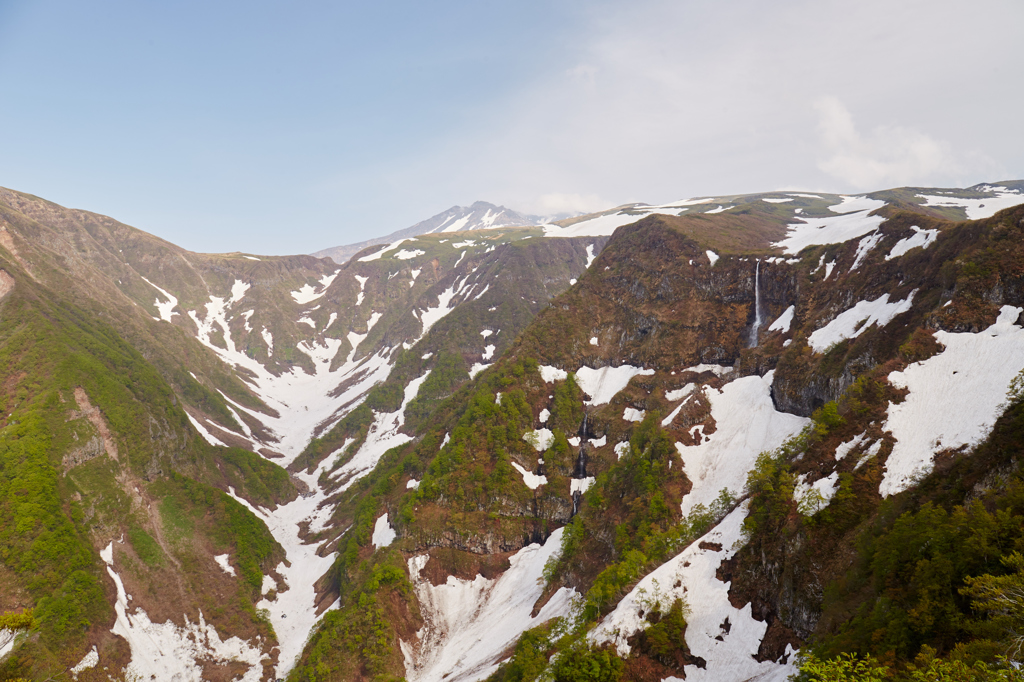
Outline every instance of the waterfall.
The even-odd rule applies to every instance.
[[[753,326],[750,333],[749,342],[749,347],[756,347],[758,343],[758,331],[763,322],[762,313],[761,298],[759,280],[759,270],[760,260],[758,260],[755,271],[755,318]]]

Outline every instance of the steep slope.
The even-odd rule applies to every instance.
[[[99,639],[98,660],[140,675],[162,667],[188,676],[199,675],[205,659],[225,661],[248,680],[284,674],[300,651],[318,614],[331,605],[333,591],[320,579],[334,560],[307,532],[331,533],[330,508],[317,509],[338,483],[319,488],[318,457],[291,479],[279,468],[229,445],[257,452],[285,466],[294,461],[314,435],[322,434],[364,401],[369,390],[399,368],[379,392],[410,390],[409,368],[430,373],[436,365],[444,368],[444,381],[432,383],[418,399],[410,421],[426,418],[436,403],[501,353],[546,301],[576,280],[605,239],[538,241],[539,231],[495,231],[471,240],[458,234],[416,241],[414,248],[373,248],[344,268],[308,256],[273,258],[236,254],[217,256],[190,253],[105,217],[62,208],[31,196],[4,191],[2,247],[11,260],[4,288],[17,292],[41,286],[40,300],[60,300],[57,289],[81,302],[84,320],[104,319],[111,339],[138,346],[158,381],[170,381],[172,400],[181,400],[184,435],[159,434],[158,443],[191,442],[201,452],[220,452],[203,468],[149,458],[143,486],[121,475],[108,482],[109,492],[168,513],[140,526],[163,548],[141,564],[129,553],[129,562],[156,602],[140,601],[125,573],[113,522],[91,536],[93,569],[110,566],[105,603],[115,605],[114,633],[130,644],[126,652],[114,646],[101,617],[84,636],[83,646]],[[224,549],[224,524],[242,534],[239,518],[256,530],[261,553],[255,565],[242,549],[234,568],[234,552],[207,557],[218,572],[244,585],[248,612],[263,631],[234,623],[209,651],[185,643],[204,634],[214,587],[170,599],[165,586],[182,585],[184,568],[197,562],[179,553],[200,536],[206,548]],[[346,488],[371,470],[388,438],[403,442],[400,419],[385,437],[363,442],[362,467],[340,483]],[[53,455],[77,462],[95,458],[102,442],[124,442],[123,423],[106,425],[103,438],[90,440],[84,454]],[[29,671],[33,654],[22,643],[7,664]],[[147,637],[160,642],[163,660],[138,649]],[[86,652],[73,646],[59,665],[68,669]],[[2,605],[6,609],[37,605],[37,599]],[[199,531],[192,515],[208,510],[206,520]],[[320,441],[322,455],[331,455],[330,439]],[[119,409],[116,397],[99,414]],[[21,583],[11,578],[12,595]]]
[[[312,255],[321,258],[329,258],[339,264],[344,264],[355,254],[371,246],[393,242],[399,239],[444,232],[458,232],[507,227],[536,225],[545,222],[538,216],[524,215],[503,206],[498,206],[478,200],[468,207],[456,206],[412,226],[385,236],[347,245],[333,247],[316,252]]]
[[[1024,365],[1016,324],[1019,259],[1015,252],[998,255],[1000,263],[973,264],[970,253],[999,253],[984,245],[995,235],[1013,245],[1021,210],[1005,212],[985,222],[954,223],[871,198],[820,198],[822,216],[786,222],[770,205],[694,216],[650,217],[618,230],[584,279],[552,302],[496,365],[440,408],[417,440],[393,449],[361,488],[366,496],[339,508],[350,535],[337,570],[340,589],[377,605],[381,636],[377,648],[356,647],[342,624],[355,613],[352,601],[318,631],[300,674],[335,668],[342,677],[403,672],[412,679],[441,679],[437,661],[450,661],[446,679],[481,679],[514,650],[502,635],[487,635],[469,650],[457,614],[514,608],[500,583],[503,568],[518,565],[531,543],[560,542],[561,552],[544,545],[553,561],[544,573],[548,586],[531,613],[568,617],[553,636],[543,626],[516,646],[510,671],[531,651],[599,665],[623,656],[626,673],[644,680],[679,675],[717,679],[784,678],[792,672],[792,652],[805,644],[821,611],[821,585],[787,572],[814,543],[781,546],[778,522],[829,517],[831,502],[878,508],[869,495],[851,494],[873,480],[876,500],[913,489],[943,446],[909,425],[946,402],[928,403],[930,372],[899,374],[938,325],[980,337],[975,341],[936,337],[948,348],[996,344],[973,361],[987,368],[977,390],[987,396],[976,412],[957,411],[958,426],[940,439],[953,461],[988,432],[1010,380]],[[899,409],[898,393],[884,416],[885,397],[920,384],[924,402]],[[823,466],[819,454],[849,440],[847,448],[841,469]],[[407,576],[385,586],[370,579],[384,563]],[[755,557],[782,552],[781,568],[758,568]],[[664,634],[679,608],[686,617],[672,626],[685,636],[665,643]],[[968,372],[968,352],[948,362]],[[788,484],[763,487],[784,469]],[[865,391],[882,377],[893,389]],[[500,646],[479,648],[491,636]],[[850,557],[832,543],[832,555]],[[571,520],[565,534],[550,534]]]

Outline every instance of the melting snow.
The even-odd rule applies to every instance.
[[[190,415],[191,414],[185,413],[191,423],[205,440],[210,444],[216,446],[225,446],[225,444],[217,438],[199,422]]]
[[[357,307],[361,305],[364,299],[365,284],[368,280],[368,277],[364,277],[357,275],[353,275],[360,287],[355,304]]]
[[[492,365],[490,364],[474,363],[469,371],[469,375],[471,379],[475,378],[477,375]],[[493,353],[493,346],[489,346],[489,347]],[[487,357],[485,354],[485,359]]]
[[[931,472],[934,453],[939,450],[975,444],[986,437],[1002,409],[1010,381],[1024,366],[1024,331],[1014,323],[1024,309],[1004,305],[995,324],[977,334],[937,331],[934,338],[946,348],[937,355],[889,375],[890,384],[910,391],[903,403],[889,405],[886,428],[897,440],[886,463],[886,473],[879,488],[883,498],[901,492],[912,484],[915,476]]]
[[[713,266],[719,259],[719,255],[714,252],[710,250],[706,250],[706,254],[709,259],[711,265]]]
[[[548,483],[546,476],[541,475],[537,475],[527,470],[514,461],[510,464],[523,476],[524,484],[533,491],[541,485],[544,485]]]
[[[883,236],[881,232],[875,231],[859,241],[854,262],[849,271],[856,270],[868,254],[877,244],[881,240]]]
[[[539,414],[538,419],[540,423],[545,424],[550,416],[550,411],[545,407]]]
[[[862,433],[849,441],[842,443],[838,446],[836,448],[834,455],[836,460],[839,461],[845,457],[864,440],[865,434]]]
[[[615,445],[614,450],[617,456],[617,459],[621,459],[625,455],[631,444],[627,441],[623,441]]]
[[[641,422],[647,414],[644,410],[638,410],[627,406],[624,411],[623,418],[625,421],[636,422]]]
[[[903,255],[913,248],[919,247],[926,248],[934,242],[938,234],[938,230],[933,229],[929,230],[922,229],[917,226],[910,226],[914,233],[912,236],[902,239],[896,243],[885,258],[888,261]]]
[[[594,336],[596,337],[591,337],[589,341],[591,345],[596,346],[600,343],[599,342],[598,337]]]
[[[172,315],[179,314],[171,311],[178,305],[178,301],[175,297],[146,278],[140,275],[140,277],[167,299],[167,302],[161,303],[159,299],[154,300],[154,304],[158,311],[161,319],[165,321],[171,322]]]
[[[839,216],[819,218],[800,218],[798,223],[789,224],[787,237],[772,245],[783,249],[787,254],[796,254],[807,246],[840,243],[865,235],[876,230],[885,218],[881,216],[869,216],[868,213],[884,206],[885,202],[864,197],[844,197],[843,203],[828,208]]]
[[[236,575],[235,569],[229,564],[229,554],[215,555],[214,558],[218,565],[224,572],[234,576]]]
[[[577,493],[584,494],[595,482],[595,477],[586,477],[581,479],[570,479],[570,495]]]
[[[482,355],[482,359],[487,360],[492,359],[496,347],[493,345],[486,345],[484,351]]]
[[[554,438],[553,432],[546,428],[543,428],[531,431],[529,430],[523,434],[523,439],[530,444],[536,451],[541,452],[547,450],[553,442]]]
[[[396,248],[404,242],[407,241],[413,241],[416,239],[410,238],[403,238],[384,247],[375,253],[362,257],[357,260],[360,262],[369,262],[379,260],[382,256],[385,253]]]
[[[737,610],[730,602],[728,593],[730,584],[719,580],[716,574],[723,561],[732,557],[742,543],[742,522],[748,512],[745,502],[727,516],[718,526],[646,576],[621,600],[616,608],[587,636],[595,643],[612,643],[622,657],[628,655],[631,648],[626,639],[649,625],[640,614],[650,611],[655,602],[667,609],[676,598],[683,598],[689,607],[685,640],[692,654],[706,660],[706,670],[688,664],[684,669],[687,682],[731,680],[784,680],[797,670],[792,666],[754,660],[768,624],[753,618],[750,603]],[[729,628],[723,627],[728,619]]]
[[[592,244],[586,247],[587,260],[585,266],[588,270],[596,257],[594,250],[596,245]]]
[[[566,371],[550,366],[542,365],[538,367],[543,380],[547,383],[550,383],[567,379],[568,375]]]
[[[794,316],[795,310],[795,306],[791,305],[768,327],[768,331],[780,331],[784,333],[789,332]]]
[[[414,258],[425,254],[427,252],[417,249],[410,250],[402,249],[394,254],[394,258],[402,260],[406,260]]]
[[[510,558],[510,568],[497,579],[489,580],[479,575],[472,581],[449,576],[444,584],[435,586],[419,575],[429,559],[427,554],[408,559],[409,570],[425,624],[417,634],[418,641],[400,643],[405,658],[406,676],[412,682],[466,682],[484,679],[495,671],[502,654],[513,645],[523,631],[536,627],[553,618],[567,616],[577,593],[567,587],[560,588],[534,617],[532,611],[544,588],[543,571],[545,564],[560,552],[562,529],[557,529],[542,546],[534,544],[524,548]]]
[[[832,272],[836,264],[836,259],[826,264],[825,269],[825,274],[823,278],[823,281],[828,279]]]
[[[544,237],[574,237],[597,236],[609,236],[620,226],[630,224],[642,219],[644,215],[638,215],[616,212],[606,215],[599,216],[575,223],[567,227],[561,227],[553,224],[543,225]]]
[[[846,339],[857,337],[873,324],[884,327],[898,315],[910,310],[916,289],[903,301],[889,303],[889,294],[884,294],[873,301],[861,301],[835,318],[825,326],[812,333],[808,338],[809,345],[818,353],[824,352],[833,344]]]
[[[820,479],[811,484],[805,483],[806,473],[800,476],[794,489],[794,499],[799,505],[809,493],[813,490],[819,493],[822,498],[822,504],[820,508],[826,506],[835,494],[838,488],[839,472],[834,472],[830,475]],[[812,513],[818,511],[818,509],[812,509]]]
[[[966,215],[969,220],[977,220],[989,217],[1001,210],[1024,203],[1024,194],[1001,187],[988,187],[983,189],[994,191],[995,196],[978,199],[972,199],[944,196],[917,195],[925,200],[924,206],[928,207],[935,206],[961,207],[965,209]]]
[[[340,272],[340,270],[336,270],[333,274],[324,276],[318,280],[320,287],[314,287],[308,283],[304,285],[298,290],[291,292],[293,299],[300,305],[304,305],[323,296],[328,288]]]
[[[388,515],[386,512],[376,520],[372,537],[372,543],[375,548],[380,548],[389,546],[396,538],[397,534],[390,525],[388,519]]]
[[[644,369],[628,365],[623,365],[618,367],[607,366],[599,369],[593,369],[585,366],[580,368],[576,374],[576,378],[579,385],[592,398],[584,404],[597,406],[608,403],[611,399],[625,387],[634,376],[643,375],[654,375],[654,369]]]
[[[160,624],[151,622],[146,612],[137,608],[129,615],[129,599],[119,574],[113,570],[112,543],[100,554],[106,564],[106,570],[115,584],[117,592],[115,605],[116,619],[111,631],[126,640],[131,650],[131,660],[125,669],[126,675],[140,679],[160,679],[201,680],[202,669],[197,661],[211,660],[222,663],[236,661],[249,665],[248,669],[239,679],[245,682],[258,682],[263,676],[262,661],[267,657],[260,650],[235,636],[223,641],[214,626],[207,625],[200,611],[199,623],[192,623],[186,616],[185,626],[180,628],[170,621]]]
[[[95,644],[88,653],[83,658],[79,663],[72,667],[69,671],[75,679],[77,679],[77,675],[85,670],[95,667],[99,661],[99,657]],[[4,653],[0,650],[0,657],[1,659]]]
[[[710,505],[724,487],[736,494],[744,488],[747,474],[753,467],[757,457],[761,452],[773,450],[804,427],[810,420],[790,414],[776,411],[771,398],[771,386],[774,375],[774,369],[761,377],[754,375],[735,379],[721,389],[707,388],[706,393],[711,403],[711,415],[716,423],[716,432],[706,435],[698,445],[687,446],[677,442],[676,446],[681,456],[687,477],[694,483],[691,491],[683,497],[682,512],[687,515],[697,503]]]
[[[598,448],[605,446],[607,442],[607,436],[603,436],[599,439],[589,439],[589,441],[593,447]]]

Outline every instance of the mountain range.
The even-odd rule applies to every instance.
[[[915,665],[997,665],[1017,625],[992,596],[1019,578],[1024,532],[1021,462],[1024,424],[1024,180],[965,188],[899,188],[858,195],[787,191],[699,198],[653,206],[638,203],[549,223],[477,201],[381,239],[311,255],[195,254],[115,220],[7,189],[0,195],[0,679],[311,680],[784,680],[810,662],[866,655],[898,677]]]

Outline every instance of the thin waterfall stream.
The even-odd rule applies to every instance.
[[[749,342],[749,347],[755,347],[758,343],[758,334],[759,328],[763,323],[759,277],[759,272],[760,260],[758,259],[755,270],[755,319],[750,333]]]

